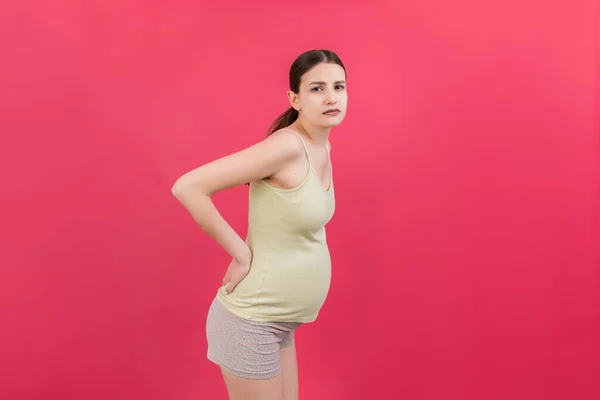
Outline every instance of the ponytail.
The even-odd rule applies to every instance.
[[[267,136],[269,136],[275,132],[288,126],[295,122],[299,115],[298,111],[292,107],[281,114],[270,126],[268,131]]]

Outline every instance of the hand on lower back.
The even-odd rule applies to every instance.
[[[227,294],[231,293],[240,282],[245,278],[248,273],[250,269],[251,260],[241,263],[233,259],[230,264],[222,281],[222,285],[225,285],[225,291]]]

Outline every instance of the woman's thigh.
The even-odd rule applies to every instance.
[[[297,400],[298,379],[294,341],[294,332],[300,324],[290,323],[267,323],[247,321],[236,316],[224,308],[216,299],[210,307],[207,323],[208,358],[220,366],[225,381],[232,400],[260,398],[282,400]]]
[[[230,400],[283,400],[283,394],[282,373],[273,378],[265,379],[251,379],[234,376],[221,367],[221,371],[225,381]]]
[[[223,369],[221,369],[227,388],[230,400],[298,400],[299,396],[299,392],[298,371],[296,349],[294,343],[280,350],[282,369],[281,373],[274,378],[258,380],[237,377]]]
[[[298,371],[296,348],[295,344],[292,344],[280,349],[280,356],[282,367],[282,373],[281,373],[283,393],[283,400],[298,400],[299,394]]]

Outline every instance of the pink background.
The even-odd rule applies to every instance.
[[[260,140],[269,124],[288,105],[285,94],[289,64],[301,52],[315,47],[336,50],[348,67],[349,110],[345,123],[333,132],[332,140],[338,208],[328,231],[334,267],[331,294],[317,322],[298,331],[301,398],[315,400],[401,399],[406,400],[590,400],[600,398],[599,104],[599,39],[597,1],[498,2],[460,1],[293,2],[240,2],[158,1],[132,2],[4,1],[0,7],[0,111],[2,191],[0,213],[0,398],[8,400],[143,400],[226,399],[219,371],[206,360],[205,316],[230,258],[196,226],[171,195],[170,186],[182,172]],[[246,235],[247,187],[217,194],[215,203],[240,234]]]

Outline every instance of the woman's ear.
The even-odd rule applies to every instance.
[[[300,110],[300,108],[298,102],[298,95],[292,91],[290,90],[287,91],[287,96],[290,103],[292,107],[298,111]]]

